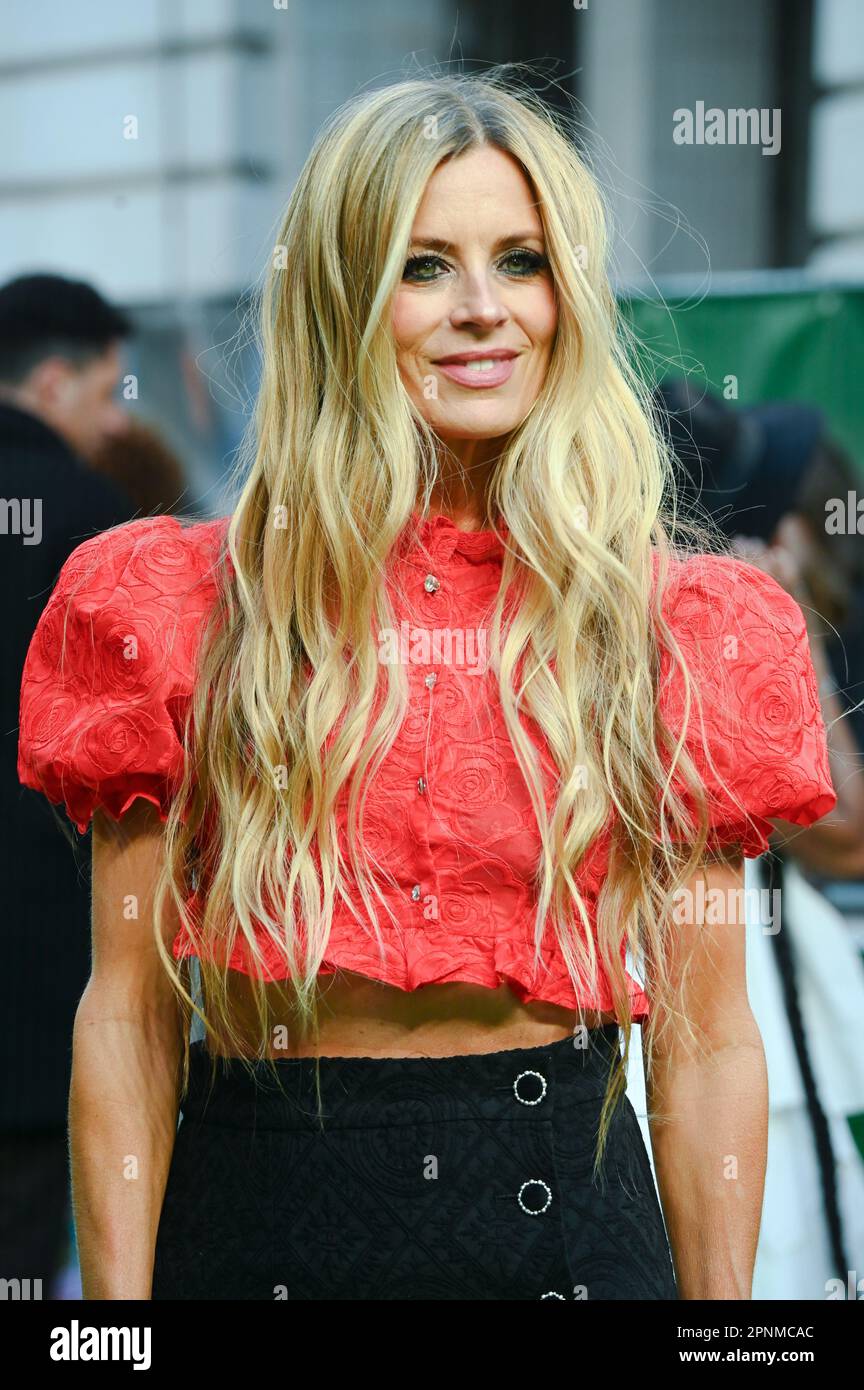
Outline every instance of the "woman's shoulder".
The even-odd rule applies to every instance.
[[[135,519],[82,541],[66,560],[30,642],[21,678],[18,757],[18,779],[55,802],[65,801],[70,817],[84,830],[97,804],[119,817],[137,794],[156,803],[165,818],[170,792],[182,762],[182,721],[193,687],[201,636],[218,591],[218,572],[228,518],[185,525],[172,516]]]
[[[762,663],[767,671],[787,666],[796,670],[803,694],[816,700],[816,682],[811,663],[807,622],[799,602],[774,577],[752,563],[732,554],[689,553],[673,557],[658,607],[672,635],[707,677],[739,674],[742,664],[754,667]]]
[[[205,620],[213,606],[218,591],[218,569],[227,518],[184,525],[174,516],[138,518],[86,539],[73,550],[62,567],[32,639],[24,671],[25,683],[55,681],[93,688],[98,682],[117,681],[118,690],[137,691],[144,679],[152,680],[161,671],[184,675],[191,668]]]
[[[810,653],[807,624],[800,604],[775,578],[752,563],[732,554],[688,553],[673,557],[659,606],[669,631],[712,701],[705,709],[709,719],[719,719],[731,709],[744,718],[748,699],[759,690],[784,688],[794,699],[795,710],[787,706],[786,713],[794,724],[793,715],[819,721],[818,691]],[[664,643],[663,660],[668,670],[670,650]]]
[[[722,828],[724,841],[743,843],[749,856],[767,849],[771,818],[808,825],[828,812],[837,801],[830,775],[826,738],[806,621],[800,605],[773,577],[750,562],[728,554],[690,553],[673,558],[659,606],[678,653],[659,631],[661,643],[659,709],[676,736],[686,725],[688,746],[713,796],[715,828]],[[738,798],[734,808],[727,794],[730,789]],[[692,680],[685,680],[679,654]]]
[[[207,585],[208,578],[214,583],[229,517],[186,523],[173,515],[137,518],[87,538],[72,551],[61,570],[51,598],[66,594],[87,606],[105,599],[184,597]]]
[[[800,605],[776,579],[754,564],[734,554],[702,552],[677,552],[671,556],[662,600],[663,613],[684,624],[695,622],[699,629],[719,618],[731,618],[769,629],[788,623],[797,635],[806,625]],[[653,553],[655,578],[660,565],[656,549]]]

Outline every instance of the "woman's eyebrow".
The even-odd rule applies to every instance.
[[[542,233],[535,231],[525,231],[502,237],[495,242],[493,249],[497,250],[507,246],[521,243],[532,240],[543,241]],[[410,245],[420,245],[433,250],[443,252],[454,249],[454,243],[439,239],[420,235],[411,237]]]

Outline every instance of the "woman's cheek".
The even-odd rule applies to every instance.
[[[421,334],[428,315],[414,297],[398,291],[394,300],[391,321],[392,329],[397,348],[404,351],[416,343]]]

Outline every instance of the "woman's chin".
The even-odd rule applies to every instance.
[[[525,414],[508,411],[504,416],[499,412],[486,412],[476,408],[470,412],[442,419],[428,419],[428,423],[442,441],[448,444],[471,440],[504,438],[517,428]]]

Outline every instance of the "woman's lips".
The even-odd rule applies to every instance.
[[[436,363],[440,372],[457,383],[475,389],[483,389],[500,385],[507,381],[512,374],[517,356],[500,359],[485,359],[485,366],[478,367],[478,362],[482,363],[484,359],[477,359],[474,365],[458,363]]]

